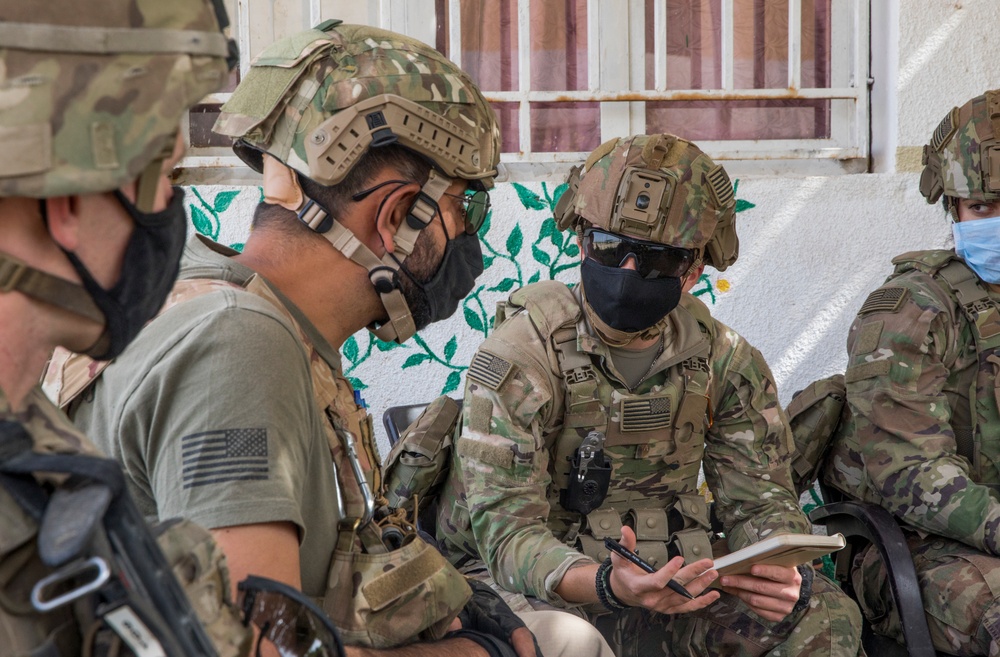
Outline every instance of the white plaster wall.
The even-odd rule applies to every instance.
[[[787,403],[793,393],[817,378],[843,370],[846,363],[845,343],[848,328],[868,293],[877,287],[892,270],[891,257],[910,250],[951,246],[950,224],[940,206],[930,206],[920,197],[913,174],[863,174],[847,176],[780,180],[770,179],[747,179],[740,182],[739,195],[757,206],[739,215],[740,259],[730,268],[712,279],[727,279],[731,291],[718,295],[713,314],[743,335],[764,354],[777,381],[781,400]]]
[[[934,128],[951,108],[988,89],[1000,87],[1000,39],[996,36],[1000,24],[1000,4],[995,0],[900,0],[898,20],[898,68],[895,81],[898,111],[898,169],[913,171],[919,166],[919,150],[927,141]],[[874,57],[881,46],[882,36],[873,26],[872,47]],[[898,0],[872,0],[873,4]]]

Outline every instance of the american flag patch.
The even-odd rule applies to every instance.
[[[468,369],[468,377],[494,391],[498,390],[513,369],[511,363],[499,357],[484,351],[478,351]]]
[[[184,436],[181,440],[183,488],[187,489],[198,486],[232,481],[253,480],[266,480],[269,474],[267,440],[267,430],[263,428],[249,428],[212,431]]]
[[[621,412],[620,427],[622,432],[633,432],[655,430],[670,427],[671,407],[671,400],[669,396],[643,399],[622,399],[621,404]]]
[[[877,289],[870,294],[858,312],[858,314],[864,314],[874,312],[895,312],[902,304],[906,298],[908,290],[902,287],[890,287]]]

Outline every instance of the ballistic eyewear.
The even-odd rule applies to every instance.
[[[593,228],[588,228],[583,233],[582,243],[584,255],[605,266],[620,267],[624,265],[629,256],[635,257],[637,272],[646,279],[684,276],[695,261],[695,252],[692,250],[639,240]]]
[[[251,575],[238,584],[238,603],[243,612],[243,623],[248,626],[252,623],[259,632],[255,654],[260,657],[262,644],[271,643],[282,657],[344,657],[344,647],[331,621],[321,609],[301,592],[285,584],[266,578]]]
[[[470,189],[460,195],[445,193],[444,196],[448,196],[459,201],[465,224],[465,232],[471,235],[476,234],[483,225],[490,209],[490,199],[487,191]]]

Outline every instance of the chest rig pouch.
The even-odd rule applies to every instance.
[[[661,391],[634,395],[619,391],[594,365],[590,356],[578,347],[579,300],[562,284],[543,289],[530,285],[511,298],[512,305],[524,307],[541,334],[549,336],[548,344],[559,365],[565,388],[563,425],[553,444],[552,483],[549,492],[550,528],[567,543],[598,561],[609,556],[603,542],[604,537],[620,538],[622,525],[628,525],[637,533],[637,552],[654,565],[662,565],[674,554],[680,554],[689,562],[711,556],[709,506],[696,487],[704,448],[704,432],[710,423],[709,392],[710,370],[706,356],[707,341],[698,342],[686,360],[669,370],[676,375],[671,379],[665,376]],[[707,333],[709,321],[698,321],[703,333]],[[691,312],[699,320],[697,306]],[[537,299],[529,292],[539,290]]]

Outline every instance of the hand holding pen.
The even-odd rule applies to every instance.
[[[605,547],[621,556],[642,569],[648,573],[655,573],[657,569],[637,555],[636,553],[624,547],[617,541],[607,536],[604,540]],[[667,582],[667,587],[673,591],[691,600],[696,598],[681,585],[672,579]]]
[[[705,590],[718,576],[710,559],[704,559],[685,565],[681,557],[675,557],[659,568],[654,567],[637,555],[631,548],[636,545],[634,532],[627,526],[622,529],[621,543],[607,538],[604,545],[612,552],[612,562],[619,561],[610,570],[608,582],[611,594],[622,604],[641,607],[664,614],[675,614],[692,612],[706,607],[718,600],[720,595],[719,590]],[[638,568],[625,567],[624,560],[635,564]]]

